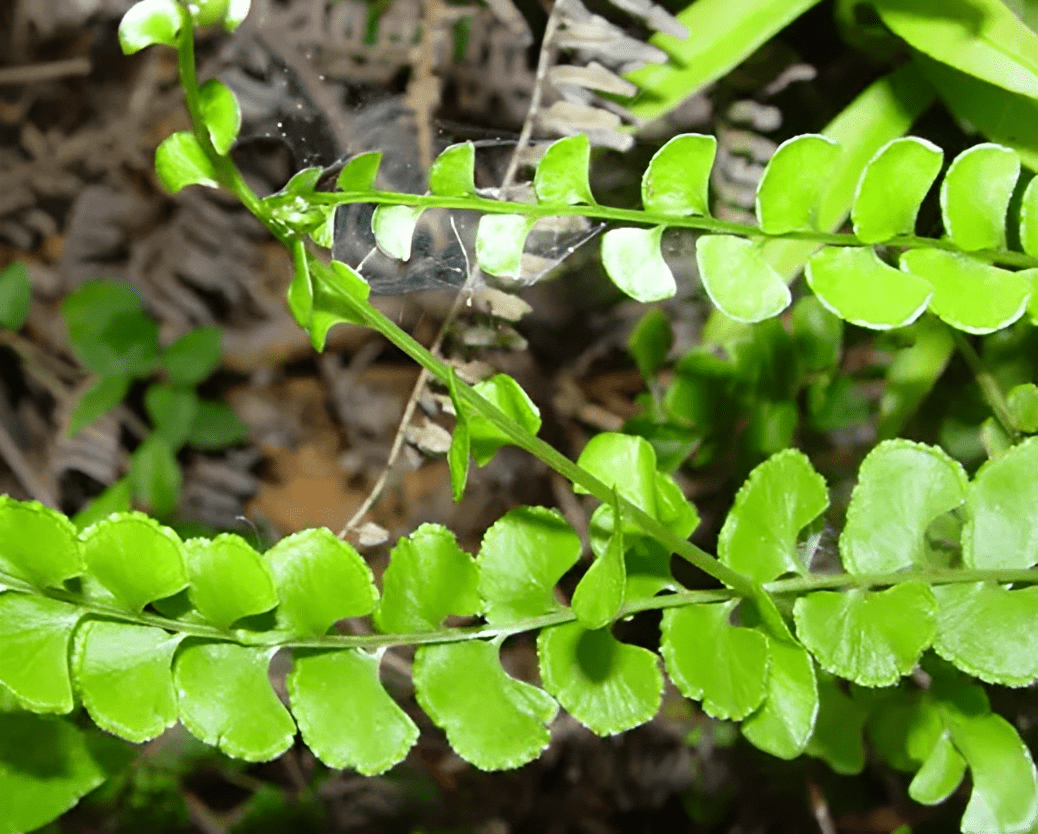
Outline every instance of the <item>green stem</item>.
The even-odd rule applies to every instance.
[[[661,226],[766,240],[802,240],[824,245],[851,247],[872,247],[852,234],[799,230],[770,236],[757,226],[721,220],[709,217],[665,215],[649,211],[600,205],[576,205],[525,203],[474,196],[455,197],[429,194],[424,195],[370,190],[358,192],[315,192],[306,196],[309,203],[329,206],[359,203],[478,211],[484,214],[517,214],[538,218],[568,216],[581,216],[596,220],[648,226]],[[1038,259],[1025,253],[1000,250],[979,250],[968,253],[970,257],[990,263],[1022,268],[1038,268]],[[960,249],[950,240],[901,235],[883,243],[884,247],[901,249],[931,248],[960,253]],[[274,208],[290,205],[299,195],[273,195],[265,200],[266,205]]]
[[[149,613],[133,613],[99,601],[85,599],[62,589],[41,590],[16,577],[0,572],[0,584],[13,591],[50,598],[71,604],[98,618],[154,627],[211,640],[271,648],[308,648],[367,649],[438,644],[505,637],[573,622],[577,619],[572,609],[566,608],[540,616],[525,618],[509,623],[438,629],[434,631],[404,634],[328,635],[302,638],[283,631],[251,632],[243,630],[222,630],[209,625],[172,620]],[[846,574],[805,576],[768,583],[764,588],[773,595],[798,596],[818,590],[861,589],[892,586],[908,582],[922,582],[931,586],[976,582],[1038,584],[1038,569],[995,569],[991,570],[933,570],[861,575]],[[741,596],[734,588],[702,591],[684,591],[667,595],[641,599],[625,604],[618,613],[618,619],[639,613],[693,605],[723,602]]]
[[[1019,438],[1019,433],[1015,425],[1006,400],[1000,388],[965,334],[956,329],[952,329],[952,334],[957,348],[969,366],[981,390],[983,397],[988,404],[997,420],[1012,442],[1016,442]]]
[[[561,475],[605,503],[613,501],[613,490],[599,479],[560,453],[544,441],[534,436],[470,387],[458,380],[457,387],[459,398],[472,409],[489,420],[509,437],[515,445],[531,453]],[[756,585],[752,580],[720,563],[716,558],[679,536],[629,501],[621,497],[619,501],[623,515],[640,526],[647,533],[675,553],[744,597],[756,592]],[[410,335],[399,328],[370,304],[341,293],[335,298],[350,307],[346,313],[350,320],[356,321],[381,333],[444,385],[449,385],[450,369]],[[335,285],[337,279],[330,268],[319,262],[310,262],[317,280]]]

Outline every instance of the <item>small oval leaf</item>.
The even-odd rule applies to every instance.
[[[184,130],[170,135],[156,148],[155,159],[156,172],[162,184],[173,195],[189,185],[201,185],[214,188],[219,187],[216,172],[194,135]]]
[[[792,231],[818,228],[817,214],[820,197],[830,181],[832,168],[840,151],[840,146],[831,138],[818,134],[802,134],[782,143],[769,161],[757,188],[756,201],[756,212],[760,228],[768,234],[782,234]]]
[[[865,168],[857,185],[851,211],[854,233],[864,243],[882,242],[899,235],[913,235],[919,207],[940,171],[943,155],[942,150],[929,141],[916,137],[903,137],[893,140],[878,151]]]
[[[583,203],[591,205],[595,203],[590,187],[588,177],[590,154],[590,144],[587,135],[581,133],[555,141],[551,144],[537,166],[534,179],[534,189],[539,202],[546,204],[574,204]]]
[[[603,235],[601,254],[603,266],[613,283],[625,293],[636,300],[645,303],[657,301],[674,296],[676,292],[676,284],[673,274],[663,258],[660,245],[664,227],[659,226],[651,229],[633,228],[619,228],[608,231]]]
[[[1007,327],[1023,315],[1031,298],[1032,282],[1024,275],[995,267],[959,253],[933,249],[918,249],[905,252],[901,257],[900,264],[902,269],[926,280],[932,285],[934,293],[929,305],[932,311],[951,326],[974,334],[987,334]]]
[[[415,228],[424,208],[399,205],[379,205],[372,216],[372,229],[379,249],[389,257],[403,261],[410,260],[411,244]]]
[[[809,286],[827,308],[848,322],[875,330],[882,330],[906,326],[916,320],[925,310],[933,295],[933,288],[927,280],[898,270],[882,262],[871,248],[850,248],[825,247],[810,258],[805,269],[805,275]]]
[[[641,186],[642,200],[646,211],[672,216],[709,215],[709,181],[717,144],[715,136],[695,134],[683,134],[672,138],[655,153],[644,173]]]
[[[732,319],[747,323],[757,322],[776,316],[790,304],[791,296],[787,285],[764,257],[759,247],[748,240],[730,235],[707,235],[698,239],[696,246],[696,257],[703,286],[715,306]]]
[[[494,276],[514,279],[520,277],[522,257],[527,237],[537,218],[522,215],[486,214],[481,217],[478,223],[476,241],[476,256],[478,264],[483,271]]]
[[[429,175],[429,187],[432,194],[451,197],[464,197],[476,194],[474,179],[475,148],[471,141],[449,146],[433,161]]]
[[[1020,159],[1016,152],[1000,145],[984,143],[968,149],[957,156],[952,162],[941,186],[940,201],[944,226],[951,240],[961,249],[967,251],[1004,248],[1006,243],[1006,216],[1009,203],[1020,172]]]

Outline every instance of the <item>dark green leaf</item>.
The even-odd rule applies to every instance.
[[[154,515],[162,517],[170,515],[175,509],[179,500],[182,483],[182,474],[173,450],[165,439],[158,434],[152,434],[133,452],[129,477],[134,493]]]
[[[73,409],[69,419],[67,435],[72,437],[123,401],[129,390],[132,380],[130,376],[106,376],[99,379],[85,391]]]
[[[146,411],[155,428],[156,434],[163,437],[171,450],[179,449],[185,442],[196,420],[199,404],[198,398],[192,388],[161,383],[153,383],[146,389],[144,398]]]
[[[175,341],[163,352],[161,362],[173,383],[187,386],[196,385],[206,379],[219,367],[222,354],[223,329],[213,326],[194,328]]]
[[[229,405],[223,402],[200,400],[186,440],[187,444],[202,449],[218,449],[243,442],[248,438],[249,430]]]
[[[14,261],[0,272],[0,326],[15,331],[21,328],[27,319],[31,302],[31,282],[25,264],[19,261]]]
[[[123,283],[109,280],[96,280],[84,284],[63,300],[62,309],[68,327],[70,340],[76,353],[89,369],[104,376],[146,376],[154,369],[158,356],[158,324],[144,312],[140,296],[136,290]]]

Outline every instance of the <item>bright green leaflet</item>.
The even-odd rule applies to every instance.
[[[274,650],[241,646],[229,643],[188,642],[179,649],[174,662],[173,677],[177,695],[180,718],[185,727],[198,738],[232,756],[250,761],[269,761],[289,749],[295,734],[295,723],[270,686],[267,669]]]
[[[459,197],[474,195],[476,191],[474,180],[475,149],[471,141],[447,147],[434,161],[429,174],[429,189],[432,194]]]
[[[5,800],[0,806],[0,834],[21,834],[42,828],[70,809],[85,795],[124,768],[133,754],[132,749],[121,742],[82,730],[67,719],[21,712],[0,712],[0,737],[4,742],[0,755],[0,794]]]
[[[649,721],[658,712],[663,690],[663,679],[656,654],[646,649],[617,641],[607,628],[588,631],[576,622],[542,630],[538,637],[538,655],[545,688],[575,718],[598,735],[604,736],[626,731]]]
[[[747,239],[728,235],[706,235],[699,238],[696,245],[696,258],[703,286],[714,305],[729,317],[740,322],[757,322],[777,315],[789,305],[791,296],[785,282],[767,261],[761,246]]]
[[[122,17],[119,28],[119,41],[124,54],[132,54],[154,44],[163,44],[176,47],[176,38],[180,29],[181,19],[177,7],[176,0],[143,0],[130,7]]]
[[[1020,158],[1015,152],[999,145],[984,143],[969,148],[954,159],[942,182],[940,200],[944,226],[951,240],[964,251],[1004,248],[1006,241],[1005,223],[1007,210],[1020,170]]]
[[[513,419],[532,435],[536,435],[542,425],[538,408],[514,379],[505,374],[497,374],[473,386],[473,390]],[[457,413],[470,412],[465,415],[472,457],[480,467],[485,465],[502,446],[513,444],[511,438],[488,419],[455,402]]]
[[[626,580],[623,531],[622,526],[614,528],[606,546],[600,553],[581,579],[573,594],[571,605],[578,622],[584,628],[590,630],[602,629],[614,620],[623,604]],[[618,516],[618,504],[614,499],[613,508],[613,517]]]
[[[383,574],[383,597],[381,605],[375,615],[375,623],[380,630],[387,633],[411,633],[437,630],[445,617],[451,614],[472,615],[479,613],[482,607],[477,590],[477,566],[472,557],[460,549],[451,530],[439,525],[423,524],[410,537],[400,540],[391,552],[389,565]]]
[[[742,720],[760,706],[764,698],[769,664],[768,639],[756,629],[732,626],[728,621],[738,601],[719,604],[705,604],[669,609],[663,615],[661,650],[670,677],[687,698],[702,701],[703,710],[715,719]]]
[[[382,773],[401,761],[417,740],[419,733],[417,726],[386,692],[379,681],[377,657],[361,651],[312,652],[298,650],[293,653],[293,669],[286,680],[293,711],[304,740],[320,759],[331,767],[356,770],[366,776]]]
[[[720,533],[718,544],[718,557],[724,564],[761,582],[767,582],[787,572],[802,573],[808,569],[797,550],[798,533],[828,507],[828,495],[824,479],[815,471],[804,454],[796,450],[788,449],[773,456],[755,468],[738,492]]]
[[[854,233],[864,243],[879,243],[899,235],[914,235],[917,214],[920,205],[940,171],[943,155],[940,149],[929,141],[916,137],[904,137],[891,141],[876,153],[863,172],[855,193],[851,211]]]
[[[935,632],[936,604],[929,585],[914,581],[900,584],[879,592],[852,589],[841,593],[815,592],[797,599],[794,610],[798,637],[826,671],[865,686],[889,686],[913,669],[924,649],[930,645]]]
[[[819,134],[806,134],[794,137],[782,143],[768,162],[757,189],[756,200],[756,214],[761,229],[768,234],[782,234],[790,231],[819,228],[817,213],[820,197],[829,182],[831,168],[840,152],[840,148],[834,140]]]
[[[805,269],[806,282],[822,303],[840,318],[857,325],[871,329],[880,330],[902,327],[912,323],[925,311],[935,293],[929,282],[923,278],[895,269],[881,261],[872,249],[825,247],[810,258]]]
[[[1038,256],[1038,178],[1032,178],[1026,188],[1022,197],[1020,209],[1020,238],[1021,246],[1026,253],[1032,256]]]
[[[495,214],[486,214],[479,218],[476,241],[476,257],[481,269],[491,275],[514,279],[520,276],[522,268],[522,257],[526,239],[537,218],[523,215]]]
[[[413,676],[418,702],[436,725],[444,729],[451,747],[464,759],[482,770],[512,769],[533,760],[547,747],[551,737],[546,725],[555,717],[558,709],[554,699],[542,690],[506,675],[499,662],[497,642],[470,641],[458,643],[418,647],[414,663]]]
[[[0,595],[0,683],[14,693],[20,701],[36,712],[68,713],[73,708],[73,697],[68,668],[68,653],[73,630],[84,613],[76,607],[56,600],[8,592]]]
[[[489,623],[508,623],[519,619],[539,616],[562,608],[554,593],[555,584],[577,561],[581,552],[581,543],[577,534],[557,511],[541,507],[518,507],[505,514],[486,531],[477,560],[479,596],[485,601],[485,615]]]
[[[189,185],[199,185],[215,188],[219,187],[216,171],[195,136],[189,132],[181,131],[172,134],[161,143],[156,150],[155,157],[156,172],[163,187],[173,195]]]
[[[587,135],[581,133],[557,141],[551,144],[539,162],[536,169],[533,184],[539,202],[547,204],[564,204],[569,205],[582,203],[591,205],[595,203],[589,184],[590,143]]]
[[[943,801],[961,784],[966,772],[966,761],[956,749],[949,736],[943,734],[937,740],[935,745],[910,783],[908,791],[913,800],[922,804],[934,805]]]
[[[974,787],[960,827],[965,834],[983,834],[994,831],[1029,831],[1038,820],[1038,786],[1034,764],[1028,750],[1012,726],[1004,719],[989,712],[986,694],[979,686],[958,684],[957,691],[948,692],[940,702],[941,716],[954,744],[969,766]]]
[[[337,177],[336,186],[340,191],[348,192],[357,191],[368,191],[373,187],[382,156],[381,152],[366,152],[351,158],[345,165]]]
[[[177,707],[171,672],[172,655],[184,637],[153,627],[102,621],[88,621],[76,632],[72,661],[77,688],[85,707],[96,724],[109,732],[138,744],[159,736],[177,721]]]
[[[676,292],[676,283],[672,273],[662,256],[660,244],[665,227],[659,226],[649,229],[627,227],[609,230],[602,236],[601,255],[603,265],[612,282],[631,298],[644,303],[656,301],[674,296]]]
[[[742,734],[756,747],[779,758],[789,760],[797,757],[803,752],[811,737],[817,716],[819,701],[814,666],[810,654],[801,645],[767,636],[769,664],[764,701],[760,708],[742,722]]]
[[[615,433],[602,432],[596,435],[587,443],[578,460],[578,465],[590,472],[630,501],[652,516],[657,516],[656,489],[655,485],[656,467],[655,454],[650,444],[643,438]],[[575,491],[582,492],[578,486]]]
[[[960,464],[938,448],[903,440],[883,441],[872,450],[861,464],[858,481],[848,507],[846,524],[840,538],[840,554],[844,566],[851,574],[892,573],[900,569],[926,566],[925,535],[929,524],[940,515],[961,505],[965,499],[968,486],[968,477]]]
[[[82,572],[84,564],[76,529],[65,516],[37,502],[21,502],[0,494],[0,569],[15,577],[25,580],[38,587],[58,585],[65,580]]]
[[[410,257],[412,239],[415,227],[424,209],[420,207],[412,207],[400,205],[380,206],[376,209],[372,218],[372,230],[379,248],[386,256],[406,262]]]
[[[647,211],[672,216],[709,215],[709,179],[716,152],[716,138],[708,135],[694,134],[683,134],[670,139],[654,154],[642,177],[641,192],[643,205]]]
[[[238,135],[241,124],[241,112],[236,98],[229,88],[216,79],[210,79],[201,86],[199,92],[202,116],[214,147],[219,154],[227,155]]]
[[[221,629],[226,629],[240,618],[270,610],[278,603],[271,571],[260,555],[242,537],[232,534],[222,534],[210,540],[198,538],[188,540],[184,546],[184,554],[190,580],[189,596],[196,609],[211,623]]]
[[[263,555],[272,575],[277,592],[278,607],[275,613],[279,627],[296,634],[308,636],[322,635],[339,619],[371,613],[378,601],[378,592],[369,568],[353,547],[337,538],[326,527],[301,531],[283,539]]]
[[[951,252],[918,249],[905,252],[900,261],[902,269],[918,276],[932,284],[934,294],[929,306],[931,310],[943,320],[957,329],[976,334],[986,334],[1005,328],[1021,317],[1027,308],[1032,289],[1031,282],[1024,276],[974,260],[967,255]]]
[[[139,613],[147,603],[175,594],[187,586],[187,580],[182,553],[183,544],[173,531],[141,513],[129,513],[98,522],[83,532],[81,538],[87,569],[111,594],[114,601],[129,611]],[[143,553],[149,554],[146,560],[140,558]]]
[[[933,646],[937,653],[963,671],[986,682],[1018,687],[1029,685],[1038,679],[1038,586],[1010,590],[993,583],[976,583],[935,587],[934,594],[938,603],[937,631]]]
[[[1032,521],[1038,517],[1038,480],[1033,476],[1038,469],[1038,438],[1031,438],[1014,447],[1001,458],[987,462],[978,471],[970,487],[967,503],[967,520],[962,532],[963,559],[966,565],[978,568],[1028,568],[1038,563],[1038,528]]]

